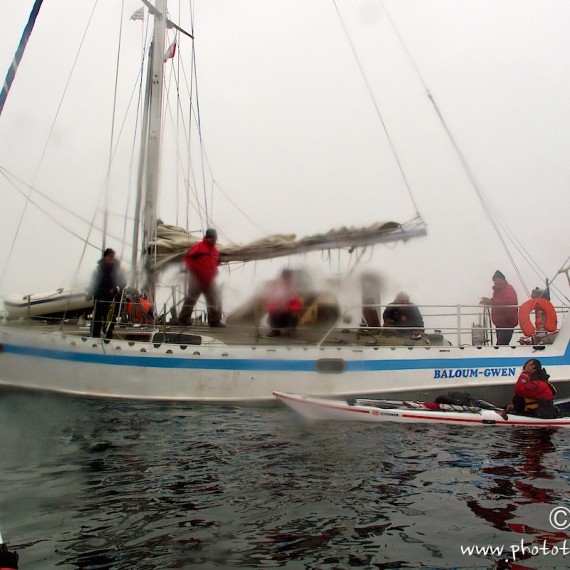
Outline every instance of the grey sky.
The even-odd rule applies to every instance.
[[[243,243],[270,233],[309,234],[344,225],[364,226],[379,219],[407,220],[415,214],[370,95],[369,87],[396,149],[420,213],[428,225],[429,237],[394,247],[377,246],[362,257],[387,277],[384,302],[404,288],[417,303],[472,302],[489,293],[493,271],[502,269],[524,300],[526,295],[427,96],[425,88],[391,23],[395,26],[479,184],[497,213],[550,278],[568,258],[567,190],[569,179],[570,3],[566,1],[537,1],[337,0],[342,22],[332,1],[323,0],[201,0],[195,3],[196,43],[203,140],[216,182],[257,224],[251,224],[216,191],[211,203],[213,218],[224,239]],[[0,167],[53,197],[89,220],[104,180],[109,151],[109,131],[120,2],[100,0],[73,80],[37,175],[36,171],[81,35],[94,2],[51,0],[42,8],[33,37],[0,121]],[[43,291],[65,285],[74,275],[82,250],[82,243],[29,207],[0,293]],[[3,17],[0,38],[0,73],[5,74],[34,1],[0,1]],[[24,200],[1,176],[0,191],[4,214],[1,235],[0,268],[4,268]],[[128,21],[123,31],[123,70],[128,78],[121,88],[121,106],[125,107],[136,79],[142,24]],[[111,179],[112,209],[118,212],[126,202],[121,190],[129,183],[130,138],[119,151]],[[288,260],[276,260],[267,268],[223,270],[221,278],[230,290],[255,277],[278,272]],[[334,272],[352,267],[350,258],[333,254],[331,258],[311,257],[308,262]],[[512,250],[529,289],[540,284],[540,278]],[[99,252],[88,247],[79,274],[88,276]],[[174,224],[173,198],[161,202],[160,218]],[[125,20],[141,5],[136,0],[125,1]],[[67,225],[84,235],[86,225],[66,219]],[[565,276],[556,282],[568,293]],[[365,75],[366,83],[352,51],[353,46]],[[189,228],[200,229],[200,220],[193,219]],[[180,49],[189,53],[190,45],[182,42]]]

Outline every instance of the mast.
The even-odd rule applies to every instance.
[[[152,254],[149,249],[149,244],[155,240],[156,236],[157,206],[160,169],[160,156],[162,121],[163,75],[165,38],[167,20],[166,16],[167,0],[156,0],[156,5],[151,11],[154,17],[153,39],[150,46],[148,75],[145,98],[145,118],[144,116],[140,158],[140,176],[137,214],[142,218],[143,230],[141,253],[142,259],[146,261],[144,268],[146,273],[144,287],[148,294],[150,302],[154,302],[155,298],[156,278],[148,256]],[[138,242],[138,219],[134,230],[135,248]]]

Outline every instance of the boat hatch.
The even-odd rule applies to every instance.
[[[202,337],[198,335],[184,333],[172,332],[158,332],[153,335],[152,343],[163,343],[193,345],[201,345]]]

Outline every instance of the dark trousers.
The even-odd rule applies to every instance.
[[[220,324],[222,313],[220,296],[215,283],[211,283],[209,287],[205,288],[199,283],[194,281],[190,284],[189,289],[182,308],[179,319],[180,323],[186,325],[190,324],[192,312],[197,301],[203,293],[207,304],[208,316],[208,322],[211,326]]]
[[[496,332],[497,336],[497,340],[496,344],[497,346],[504,345],[509,345],[513,335],[513,329],[497,329]]]
[[[286,311],[280,311],[269,313],[268,318],[269,325],[270,325],[274,332],[278,332],[278,329],[289,329],[287,330],[292,331],[296,328],[299,321],[299,313],[284,310]]]
[[[104,333],[105,338],[112,338],[119,306],[119,303],[114,300],[109,301],[103,300],[95,300],[95,306],[92,318],[91,335],[92,337],[99,338],[103,327],[105,324],[106,329]]]

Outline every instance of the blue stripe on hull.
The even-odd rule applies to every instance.
[[[309,372],[316,371],[318,359],[310,360],[276,359],[210,358],[182,358],[174,356],[156,356],[149,354],[143,355],[93,354],[52,349],[3,344],[4,353],[29,357],[94,364],[173,369],[190,369],[256,371]],[[421,370],[439,368],[463,369],[493,367],[521,367],[528,357],[439,358],[384,360],[380,359],[370,360],[346,360],[346,372],[394,371],[403,370]],[[564,355],[540,358],[544,366],[570,365],[570,357],[568,347]]]

